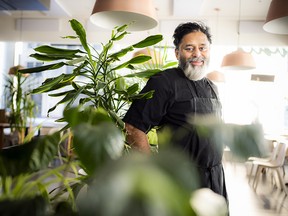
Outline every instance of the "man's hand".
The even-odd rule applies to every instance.
[[[147,135],[142,131],[131,125],[127,123],[125,123],[126,135],[126,140],[131,147],[132,149],[145,153],[150,153],[150,145],[148,141]]]

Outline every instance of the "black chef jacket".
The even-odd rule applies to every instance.
[[[206,78],[198,81],[192,81],[188,79],[180,68],[171,68],[151,77],[141,92],[144,93],[155,89],[152,99],[139,99],[134,101],[122,121],[130,124],[146,133],[152,128],[156,126],[169,126],[175,134],[172,135],[173,139],[172,143],[186,152],[192,161],[197,167],[200,175],[201,187],[207,187],[211,189],[215,192],[227,198],[224,175],[222,164],[222,157],[223,149],[216,146],[211,138],[200,136],[193,125],[187,123],[187,119],[193,115],[210,114],[214,114],[220,117],[221,113],[221,105],[219,100],[216,86],[211,81]],[[177,134],[178,131],[182,132]]]

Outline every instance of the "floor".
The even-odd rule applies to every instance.
[[[226,179],[227,190],[229,198],[229,204],[230,216],[288,216],[288,196],[285,196],[284,192],[277,188],[273,187],[271,183],[270,178],[268,178],[269,172],[261,176],[261,181],[258,185],[256,192],[254,190],[251,185],[253,181],[249,183],[248,182],[247,172],[245,163],[241,162],[225,162],[224,166]],[[285,168],[286,172],[285,178],[285,182],[288,182],[288,167],[286,164]]]

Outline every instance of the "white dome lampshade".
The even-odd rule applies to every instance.
[[[125,24],[129,24],[129,30],[134,31],[142,31],[151,29],[157,26],[158,22],[156,18],[156,11],[153,5],[152,0],[96,0],[90,19],[91,22],[96,25],[103,28],[112,29],[117,26],[121,26]]]
[[[212,81],[216,82],[223,83],[227,80],[225,80],[225,75],[222,73],[218,71],[214,70],[214,71],[207,73],[206,77]]]
[[[263,24],[263,29],[267,32],[277,34],[288,34],[288,0],[272,0],[272,1],[269,8],[266,19],[264,26]]]
[[[229,54],[228,54],[223,58],[221,67],[224,69],[231,70],[244,70],[255,69],[256,67],[256,65],[253,56],[249,53],[240,48],[237,49],[237,50]]]

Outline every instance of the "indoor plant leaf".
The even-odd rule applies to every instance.
[[[89,45],[88,47],[86,36],[86,32],[81,23],[76,20],[77,19],[72,19],[71,21],[70,19],[70,24],[73,30],[75,31],[79,38],[83,47],[87,52],[89,56],[91,55],[90,52]]]
[[[43,137],[33,139],[29,142],[21,145],[17,145],[6,149],[2,149],[0,152],[0,176],[16,176],[21,174],[30,172],[37,171],[42,168],[47,167],[52,160],[55,156],[57,152],[60,139],[59,132],[54,134]]]
[[[159,34],[160,35],[155,35],[149,36],[143,40],[135,44],[133,44],[133,47],[136,48],[143,48],[154,45],[158,43],[163,40],[163,36]]]
[[[123,77],[130,78],[134,77],[143,78],[148,78],[162,71],[163,70],[157,69],[150,69],[140,72],[128,74],[123,76]]]
[[[72,49],[63,49],[59,48],[46,45],[41,45],[43,46],[39,46],[34,49],[35,51],[46,54],[57,55],[67,55],[71,56],[76,54],[77,53],[85,53],[79,49],[74,50]]]
[[[137,56],[119,65],[112,69],[114,70],[118,70],[124,68],[129,65],[132,64],[140,64],[144,62],[148,61],[152,58],[150,56],[146,56],[142,55],[143,56]]]
[[[51,61],[60,60],[64,59],[71,60],[74,58],[78,58],[82,56],[74,55],[44,55],[36,53],[37,54],[31,54],[30,57],[32,57],[38,60],[43,61]]]
[[[123,149],[124,145],[123,137],[120,131],[115,125],[114,123],[104,122],[96,126],[93,126],[87,123],[80,124],[73,128],[72,127],[74,140],[73,143],[74,149],[81,162],[86,173],[90,174],[94,173],[105,163],[110,160],[119,158],[122,154]]]
[[[37,93],[42,93],[47,91],[51,91],[51,87],[52,88],[57,84],[62,81],[65,76],[66,75],[62,74],[61,75],[55,78],[49,79],[48,81],[46,80],[42,85],[37,88],[32,90],[32,93],[36,94]]]
[[[31,68],[22,69],[18,70],[19,73],[26,74],[33,73],[42,72],[48,70],[54,70],[60,68],[66,64],[63,62],[58,62],[60,63],[56,63],[42,66]]]

